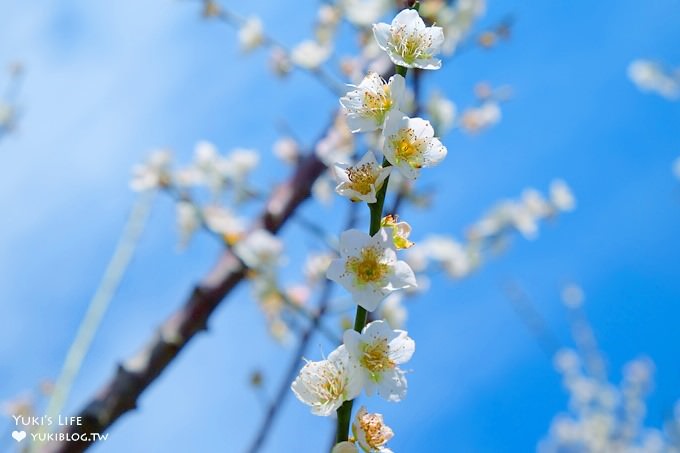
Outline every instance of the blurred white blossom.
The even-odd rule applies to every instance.
[[[673,72],[667,71],[661,64],[648,60],[635,60],[628,66],[628,77],[643,91],[656,93],[668,99],[673,100],[680,98],[680,70],[677,69]]]
[[[441,136],[446,134],[453,126],[456,115],[456,106],[452,101],[444,97],[439,91],[434,91],[430,97],[426,105],[426,109],[435,131]]]
[[[315,69],[322,65],[330,56],[333,49],[327,45],[323,45],[313,40],[306,40],[297,45],[291,52],[291,61],[302,68],[311,69]]]
[[[172,160],[171,153],[167,150],[155,150],[150,155],[145,163],[133,166],[133,178],[130,184],[131,188],[136,191],[144,191],[151,190],[168,186],[172,184],[172,177],[170,171],[170,167]]]
[[[262,21],[257,17],[250,17],[243,23],[238,32],[238,38],[242,50],[248,52],[257,48],[263,44],[265,38],[264,35],[264,31]]]
[[[348,21],[356,25],[363,26],[368,26],[376,22],[388,12],[393,6],[393,0],[339,0],[339,4]]]

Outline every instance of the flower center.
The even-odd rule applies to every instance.
[[[406,63],[411,64],[418,59],[427,59],[431,58],[431,54],[427,52],[431,45],[431,39],[428,35],[423,35],[415,31],[411,33],[406,32],[404,25],[400,27],[392,30],[392,44],[393,50],[401,56]]]
[[[416,139],[414,130],[410,128],[400,129],[391,139],[392,144],[397,162],[397,165],[401,160],[406,161],[410,165],[416,168],[421,166],[419,162],[421,148],[424,144],[424,139]]]
[[[388,85],[383,85],[382,90],[380,89],[374,92],[367,91],[364,95],[363,104],[364,109],[366,109],[367,113],[375,118],[379,122],[383,121],[386,113],[392,108],[392,101],[390,89]]]
[[[335,400],[341,397],[344,393],[344,381],[342,378],[342,373],[333,365],[329,364],[323,367],[318,374],[314,373],[309,381],[311,385],[309,386],[314,392],[321,403],[324,404]]]
[[[363,164],[362,166],[346,168],[346,173],[351,183],[351,189],[363,195],[365,195],[371,192],[371,186],[375,184],[376,178],[376,174],[373,168],[370,164]]]
[[[378,282],[384,279],[388,272],[388,265],[380,262],[381,252],[375,247],[366,247],[361,250],[359,257],[351,257],[347,260],[346,269],[355,275],[358,285]]]
[[[363,355],[361,359],[361,363],[363,367],[370,371],[372,379],[377,382],[380,378],[379,374],[395,367],[395,363],[388,357],[389,348],[386,339],[381,339],[371,343],[367,343],[363,345]]]
[[[376,449],[386,444],[391,437],[391,430],[385,428],[381,419],[382,418],[375,414],[365,414],[360,418],[359,422],[361,429],[365,434],[368,445],[373,448]]]

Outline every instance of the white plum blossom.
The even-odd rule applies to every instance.
[[[394,435],[392,429],[384,424],[383,417],[381,414],[367,412],[366,408],[362,406],[357,413],[354,421],[352,425],[352,431],[355,441],[365,453],[391,453],[393,452],[389,449],[384,446]]]
[[[374,36],[380,48],[387,52],[394,64],[407,68],[436,69],[441,68],[441,60],[434,57],[439,53],[444,40],[443,28],[437,26],[427,27],[417,11],[412,9],[404,9],[393,20],[391,24],[379,23],[373,26]]]
[[[201,223],[198,210],[195,205],[189,201],[182,200],[176,203],[176,219],[180,237],[180,247],[186,246],[195,232],[200,227]]]
[[[227,243],[232,244],[236,243],[240,236],[245,232],[246,228],[244,220],[238,217],[227,208],[217,205],[209,205],[203,209],[203,218],[208,229],[222,236]]]
[[[356,25],[363,26],[368,26],[376,22],[390,10],[393,5],[393,0],[340,0],[339,4],[348,21]]]
[[[145,163],[137,165],[133,167],[133,178],[129,186],[135,191],[145,191],[169,186],[172,182],[172,177],[170,173],[170,167],[172,160],[171,153],[167,150],[155,150],[150,155]]]
[[[654,92],[670,100],[674,100],[680,98],[680,70],[673,74],[668,72],[658,63],[647,60],[635,60],[628,66],[628,77],[643,91]]]
[[[405,95],[405,80],[402,76],[397,74],[391,77],[387,83],[378,73],[369,73],[354,90],[348,92],[345,96],[340,98],[340,103],[346,112],[348,125],[352,132],[368,132],[382,128],[388,113],[393,110],[401,110]]]
[[[306,69],[316,69],[328,59],[333,49],[327,45],[323,45],[311,40],[306,40],[297,45],[291,52],[291,59],[294,64]]]
[[[327,206],[332,204],[334,200],[333,196],[335,184],[333,179],[328,171],[327,171],[315,180],[312,186],[311,190],[313,198],[320,203]]]
[[[391,171],[391,167],[383,167],[379,165],[373,153],[369,151],[362,158],[359,162],[354,165],[340,164],[335,164],[332,170],[338,184],[335,190],[339,195],[349,198],[352,201],[363,201],[367,203],[374,203],[377,201],[376,196],[377,191],[380,190]]]
[[[550,196],[551,202],[557,210],[565,212],[574,210],[576,203],[575,197],[566,182],[558,179],[553,181],[550,186]]]
[[[279,264],[283,250],[283,243],[278,238],[268,231],[263,229],[257,229],[249,234],[246,238],[238,242],[234,248],[235,254],[250,268],[262,271],[267,271]]]
[[[355,445],[354,443],[348,441],[344,441],[335,445],[332,450],[331,453],[359,453],[359,451]]]
[[[290,137],[282,137],[274,143],[273,148],[273,152],[275,156],[284,162],[288,164],[294,164],[299,160],[300,156],[300,152],[299,145],[296,140]]]
[[[356,229],[348,230],[341,234],[339,246],[340,258],[332,261],[326,274],[328,278],[339,283],[352,293],[352,297],[357,304],[369,311],[374,311],[378,305],[386,296],[395,291],[417,286],[413,272],[406,262],[397,260],[396,252],[391,239],[382,227],[373,237]]]
[[[262,21],[257,17],[250,17],[243,23],[238,32],[238,38],[242,50],[246,52],[252,51],[263,44],[265,38],[264,35]]]
[[[415,343],[405,331],[392,329],[387,322],[380,320],[372,322],[365,326],[361,333],[351,329],[344,332],[343,342],[352,363],[358,364],[358,368],[366,394],[371,397],[375,392],[386,400],[396,402],[403,400],[407,392],[407,382],[404,371],[397,366],[409,361],[415,350]]]
[[[314,415],[329,416],[342,405],[344,401],[351,400],[358,396],[361,390],[362,381],[357,365],[350,361],[348,353],[345,347],[341,345],[329,355],[327,359],[315,362],[309,361],[301,370],[298,376],[292,384],[291,389],[299,400],[305,404],[311,406],[311,411]]]
[[[421,168],[434,166],[440,163],[446,156],[447,150],[438,138],[434,137],[434,130],[429,122],[419,118],[410,118],[397,111],[389,114],[385,124],[384,137],[384,146],[383,150],[385,158],[403,174],[407,179],[417,179]]]

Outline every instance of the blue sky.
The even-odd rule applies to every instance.
[[[645,353],[657,364],[656,385],[647,417],[657,427],[674,401],[680,398],[677,320],[680,315],[680,184],[671,173],[671,163],[680,153],[680,104],[639,92],[625,77],[628,62],[641,56],[680,65],[678,5],[674,0],[599,2],[568,2],[490,2],[486,25],[511,12],[517,21],[510,41],[491,51],[469,51],[426,80],[425,91],[438,88],[462,107],[472,102],[472,85],[481,80],[513,86],[514,98],[503,107],[503,122],[480,137],[453,132],[446,137],[449,154],[444,164],[427,173],[420,184],[438,187],[433,209],[426,215],[414,209],[403,214],[414,225],[416,241],[425,231],[458,235],[500,198],[517,196],[528,185],[544,191],[555,176],[568,180],[578,198],[578,210],[542,226],[539,239],[531,242],[517,238],[506,254],[490,259],[478,274],[458,283],[435,277],[432,290],[411,308],[408,329],[419,345],[409,375],[409,397],[397,406],[370,399],[371,409],[382,411],[397,434],[391,444],[395,452],[428,451],[482,452],[531,451],[546,432],[553,415],[567,407],[559,376],[507,302],[501,286],[511,280],[523,287],[563,344],[571,344],[565,312],[558,302],[562,283],[577,281],[588,295],[586,308],[616,381],[623,363]],[[24,113],[17,133],[0,143],[2,233],[0,240],[0,333],[0,401],[31,389],[44,377],[55,377],[82,315],[113,250],[134,197],[127,188],[130,167],[157,146],[170,146],[180,161],[187,161],[197,140],[208,139],[225,151],[237,146],[257,148],[267,157],[283,118],[305,142],[314,140],[338,102],[306,74],[296,73],[286,81],[275,81],[268,75],[266,52],[240,56],[233,29],[200,20],[194,2],[120,0],[115,6],[83,1],[42,2],[0,0],[0,65],[19,59],[28,67],[21,98]],[[260,313],[249,300],[247,288],[241,288],[214,316],[211,332],[196,339],[142,399],[139,412],[127,416],[110,430],[110,440],[93,451],[114,452],[133,447],[140,451],[243,451],[263,413],[260,401],[246,386],[250,370],[263,367],[273,393],[290,351],[269,341]],[[210,267],[220,250],[209,237],[198,237],[185,252],[177,252],[172,203],[161,197],[157,202],[135,258],[94,343],[67,407],[71,412],[80,407],[110,374],[117,360],[132,355]],[[264,451],[315,452],[326,446],[331,426],[290,397]],[[257,12],[273,35],[291,46],[310,35],[315,2],[305,1],[291,15],[284,2],[257,1],[233,6],[243,13]],[[283,178],[274,160],[266,158],[255,180],[265,188]],[[286,239],[300,239],[303,233],[291,225],[284,232]],[[307,352],[313,359],[321,354],[321,338]],[[309,216],[333,212],[306,207]],[[11,443],[0,439],[0,449]]]

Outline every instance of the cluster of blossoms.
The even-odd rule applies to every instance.
[[[321,361],[308,361],[290,387],[301,402],[310,406],[313,414],[327,416],[338,410],[338,429],[346,431],[341,419],[350,420],[352,402],[363,389],[368,397],[376,393],[387,401],[400,402],[407,394],[406,372],[399,367],[409,361],[415,350],[415,343],[405,331],[396,328],[386,320],[379,319],[364,325],[368,311],[377,314],[387,310],[378,308],[384,299],[417,286],[414,272],[406,262],[398,259],[398,251],[413,246],[409,239],[411,227],[390,215],[382,217],[382,207],[391,174],[398,174],[407,180],[416,180],[422,169],[436,165],[446,156],[447,150],[438,139],[430,122],[405,114],[407,68],[436,69],[441,68],[441,61],[436,58],[444,42],[442,27],[427,27],[417,10],[407,9],[400,12],[390,24],[380,23],[373,25],[373,34],[378,47],[388,56],[397,69],[396,74],[385,81],[378,73],[370,72],[340,99],[349,134],[338,127],[325,138],[317,152],[330,169],[336,183],[335,192],[349,200],[368,204],[371,212],[371,235],[353,228],[341,234],[338,247],[339,257],[329,262],[326,276],[349,291],[357,308],[355,328],[344,331],[342,344]],[[383,423],[382,415],[369,413],[362,407],[357,413],[349,440],[346,432],[339,432],[335,451],[387,452],[385,445],[394,433]],[[350,155],[353,145],[352,132],[373,133],[379,137],[374,142],[383,159],[381,163],[374,151],[369,151],[353,164]],[[398,315],[392,317],[392,324],[401,321]],[[343,8],[352,7],[350,2],[343,2]]]
[[[229,244],[237,242],[245,231],[245,221],[233,213],[228,205],[239,205],[253,198],[256,194],[247,179],[259,162],[259,155],[256,151],[248,149],[236,149],[226,156],[219,153],[213,144],[206,142],[199,142],[195,148],[193,161],[189,166],[175,170],[173,166],[172,152],[165,150],[157,150],[152,152],[145,163],[137,165],[133,168],[133,178],[130,185],[133,190],[141,192],[159,189],[166,190],[176,198],[177,225],[179,229],[181,245],[186,245],[196,231],[202,226],[221,237]],[[196,193],[200,189],[208,189],[207,203],[199,203],[206,197]]]
[[[631,80],[636,86],[643,91],[656,93],[670,100],[676,100],[680,98],[680,68],[668,70],[658,63],[648,60],[635,60],[628,66],[628,75]]]
[[[294,286],[282,289],[278,282],[278,269],[283,260],[283,242],[265,229],[257,229],[248,233],[246,220],[236,215],[234,210],[257,195],[248,179],[260,160],[257,151],[246,149],[236,149],[225,155],[220,154],[213,144],[203,141],[196,144],[193,162],[185,167],[174,169],[172,155],[169,150],[157,150],[152,152],[144,163],[134,166],[131,189],[141,192],[163,190],[172,195],[176,203],[176,216],[181,246],[186,246],[195,233],[202,228],[219,238],[226,246],[231,247],[235,254],[248,268],[254,297],[265,316],[271,335],[278,340],[285,340],[298,315],[303,314],[307,293],[305,286]]]
[[[519,199],[502,201],[468,229],[466,241],[460,242],[451,237],[439,235],[430,235],[417,242],[416,246],[408,250],[405,260],[416,273],[425,273],[432,263],[444,271],[449,277],[457,279],[465,277],[478,268],[482,261],[482,256],[487,249],[499,250],[506,242],[510,234],[518,232],[527,239],[534,239],[537,235],[539,221],[554,218],[561,212],[572,211],[575,207],[575,198],[566,183],[560,180],[556,180],[551,183],[549,197],[545,197],[535,189],[525,189]],[[426,278],[418,274],[417,280],[421,282]]]
[[[645,399],[652,385],[653,363],[648,358],[641,358],[631,361],[624,366],[622,382],[617,386],[607,378],[603,359],[594,344],[579,339],[577,332],[590,327],[586,325],[579,329],[574,329],[579,350],[563,349],[555,355],[555,366],[562,375],[564,386],[569,394],[569,411],[558,415],[552,421],[549,434],[537,447],[540,453],[553,453],[569,451],[579,451],[597,453],[619,452],[624,453],[680,453],[680,401],[676,403],[672,416],[667,421],[663,429],[644,426],[646,408]],[[576,286],[565,292],[564,302],[571,310],[579,310],[582,302],[582,294]]]

